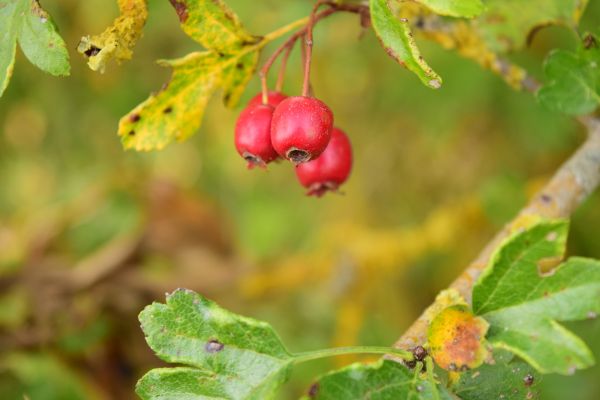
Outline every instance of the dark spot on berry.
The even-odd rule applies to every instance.
[[[224,344],[215,339],[213,339],[208,341],[205,345],[205,350],[206,352],[211,354],[219,352],[224,349]]]
[[[310,155],[307,151],[295,148],[291,148],[287,153],[286,156],[291,162],[297,165],[298,164],[309,161],[310,159]]]
[[[136,131],[132,130],[128,132],[128,135],[131,136],[135,136],[135,132]]]
[[[534,379],[533,375],[529,374],[527,374],[523,379],[524,384],[528,387],[532,385],[534,383]]]
[[[416,346],[412,351],[416,361],[423,361],[428,354],[427,350],[421,346]]]
[[[550,203],[552,201],[552,197],[546,194],[542,194],[541,197],[542,202],[546,203]]]
[[[164,107],[163,112],[165,114],[170,114],[173,110],[171,106],[169,106],[165,108]]]
[[[136,114],[131,114],[129,117],[130,122],[134,123],[138,122],[141,118],[141,116],[139,114],[135,113]]]
[[[169,0],[173,7],[174,7],[179,19],[181,23],[183,23],[187,20],[188,16],[187,4],[186,6],[185,1],[186,0]]]
[[[92,45],[89,49],[84,52],[84,53],[87,57],[91,57],[97,55],[102,49]]]
[[[319,389],[319,384],[317,383],[313,383],[310,387],[308,391],[308,395],[310,398],[314,398],[317,396]]]

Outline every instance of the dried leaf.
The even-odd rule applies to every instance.
[[[92,36],[83,36],[76,50],[87,58],[90,69],[103,73],[108,63],[114,59],[119,63],[123,61],[131,59],[133,48],[140,37],[147,18],[147,7],[146,0],[118,0],[120,15],[105,31],[98,35]]]

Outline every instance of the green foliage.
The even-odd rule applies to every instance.
[[[459,1],[451,0],[416,0],[426,6],[439,15],[470,18],[474,17],[480,14],[484,9],[483,3],[479,0],[463,0]]]
[[[488,268],[481,276],[473,289],[473,309],[475,313],[484,317],[490,324],[487,339],[495,347],[509,350],[524,359],[542,373],[554,372],[564,374],[572,373],[577,369],[589,367],[594,363],[592,354],[581,340],[562,326],[556,321],[569,321],[586,319],[600,312],[600,262],[582,258],[571,258],[550,272],[543,273],[563,255],[569,224],[565,221],[540,222],[508,239],[495,253]]]
[[[61,400],[100,399],[87,386],[76,373],[72,371],[62,362],[50,354],[13,353],[0,359],[0,394],[7,399],[36,399]],[[52,382],[52,386],[48,386],[48,382]]]
[[[149,345],[159,357],[168,362],[187,365],[192,368],[156,369],[151,371],[139,381],[136,391],[143,399],[159,399],[168,394],[169,399],[187,399],[193,396],[220,399],[263,399],[272,398],[274,392],[286,379],[293,359],[271,327],[265,323],[233,314],[193,292],[185,290],[177,290],[168,296],[166,304],[155,303],[147,307],[139,316]]]
[[[451,400],[452,397],[445,388],[435,383],[432,379],[428,379],[416,369],[412,371],[397,362],[383,359],[372,365],[357,363],[324,375],[310,388],[308,396],[302,399],[333,400],[357,400],[362,399],[385,400],[407,399],[416,400]]]
[[[0,24],[2,32],[0,34],[0,96],[2,95],[8,84],[12,74],[15,59],[16,43],[18,42],[23,52],[32,63],[44,71],[57,76],[68,76],[70,72],[69,58],[64,41],[57,32],[56,28],[49,14],[42,8],[37,0],[5,0],[0,2]]]
[[[428,87],[436,89],[441,87],[442,81],[441,77],[425,62],[418,49],[415,42],[407,19],[399,19],[395,16],[390,7],[387,0],[370,0],[370,8],[372,24],[376,34],[387,53],[401,64],[417,75],[422,82]]]
[[[474,370],[463,373],[452,387],[454,393],[462,400],[487,400],[491,399],[518,400],[526,399],[531,400],[539,399],[539,392],[538,387],[540,380],[533,367],[524,362],[513,357],[509,352],[497,351],[494,355],[494,364],[485,364]]]
[[[236,105],[246,85],[255,71],[262,42],[260,38],[253,37],[242,28],[237,18],[223,2],[206,0],[194,1],[177,0],[172,2],[181,23],[182,29],[193,39],[208,50],[193,53],[175,60],[160,60],[160,65],[172,67],[173,73],[171,78],[158,93],[152,95],[119,121],[119,131],[124,147],[139,150],[161,149],[174,140],[184,140],[193,134],[200,126],[203,114],[208,101],[219,87],[224,91],[223,99],[226,105],[232,107]]]
[[[568,114],[577,115],[593,112],[600,103],[600,50],[594,36],[588,36],[590,43],[588,48],[582,46],[575,52],[564,50],[555,50],[549,54],[544,64],[544,74],[547,82],[537,93],[537,98],[542,104],[550,109]]]
[[[587,4],[588,0],[485,0],[485,11],[478,19],[474,21],[476,28],[481,34],[488,47],[495,52],[506,52],[523,48],[532,37],[536,29],[553,24],[575,28]]]

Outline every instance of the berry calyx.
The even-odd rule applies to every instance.
[[[308,189],[308,195],[313,195],[320,197],[329,191],[337,191],[339,187],[347,180],[351,172],[353,160],[351,143],[345,133],[338,128],[334,128],[328,145],[324,152],[316,159],[296,166],[296,174],[301,184]]]
[[[288,97],[282,93],[278,91],[269,91],[267,94],[268,104],[275,107],[280,103]],[[257,95],[252,98],[249,102],[247,106],[248,107],[255,105],[263,104],[262,99],[262,93],[258,93]]]
[[[271,124],[271,143],[279,155],[297,164],[316,159],[326,148],[330,140],[333,127],[333,114],[327,105],[318,99],[310,97],[299,96],[295,97],[289,97],[281,102],[275,109]]]
[[[257,166],[264,167],[270,162],[278,158],[278,154],[274,149],[271,143],[270,129],[274,108],[269,105],[260,104],[246,107],[241,113],[236,123],[235,132],[235,145],[238,152],[248,163],[248,168],[252,168]]]

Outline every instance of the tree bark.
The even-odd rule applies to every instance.
[[[574,154],[562,165],[543,189],[536,194],[525,208],[520,211],[516,218],[494,237],[475,259],[448,288],[457,290],[470,304],[472,288],[477,279],[486,266],[492,253],[498,246],[510,233],[510,228],[514,222],[526,216],[540,216],[546,218],[565,218],[570,216],[575,210],[600,184],[600,119],[593,118],[581,119],[588,131],[588,138]],[[435,301],[395,343],[394,347],[404,349],[411,349],[426,342],[427,329],[430,323],[427,311],[436,306]]]

